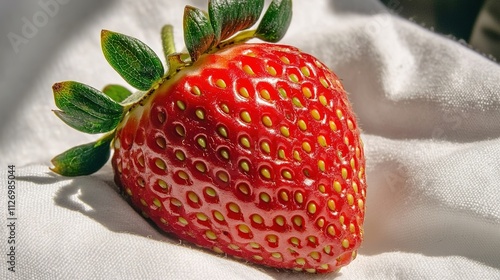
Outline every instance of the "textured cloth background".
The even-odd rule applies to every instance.
[[[173,23],[176,28],[176,44],[183,47],[181,20],[184,4],[206,7],[206,1],[94,1],[64,1],[28,41],[18,46],[16,53],[6,34],[13,32],[21,36],[25,18],[32,21],[36,13],[43,10],[39,4],[31,4],[25,9],[8,2],[0,4],[1,59],[0,77],[2,101],[0,105],[0,215],[2,221],[0,279],[358,279],[500,279],[500,66],[464,46],[388,13],[377,0],[294,1],[294,20],[282,43],[294,45],[314,55],[331,67],[343,81],[360,122],[366,147],[368,192],[364,243],[356,260],[336,274],[313,275],[274,271],[217,255],[158,232],[120,198],[112,181],[112,172],[109,165],[95,175],[71,179],[53,175],[48,169],[52,157],[70,147],[92,141],[95,137],[78,133],[65,125],[50,112],[54,108],[51,87],[55,81],[76,80],[101,88],[108,83],[124,83],[106,62],[101,53],[99,35],[102,28],[132,35],[146,42],[161,54],[159,31],[163,23]],[[7,216],[6,201],[8,164],[16,164],[17,186],[16,273],[7,272]],[[12,5],[13,12],[5,12]]]

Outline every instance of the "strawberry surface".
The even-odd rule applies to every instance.
[[[289,46],[262,43],[228,46],[216,52],[202,55],[192,66],[183,69],[130,109],[116,130],[112,162],[115,172],[115,181],[129,198],[132,205],[161,228],[197,245],[264,265],[313,272],[331,272],[347,264],[354,258],[362,240],[366,190],[364,167],[363,147],[357,123],[345,91],[336,75],[314,57]]]
[[[292,17],[292,0],[273,0],[262,17],[265,0],[208,0],[208,12],[191,6],[185,7],[183,25],[187,52],[177,54],[175,50],[172,25],[165,25],[161,32],[166,65],[146,44],[135,38],[107,30],[101,31],[101,45],[107,61],[130,85],[139,90],[134,94],[125,87],[114,84],[106,86],[102,91],[76,81],[67,81],[54,84],[55,114],[68,125],[84,133],[104,134],[96,141],[74,147],[52,158],[52,171],[65,176],[91,175],[107,163],[113,149],[112,163],[116,182],[129,202],[144,216],[150,219],[160,228],[196,245],[262,265],[318,273],[336,271],[354,259],[362,241],[366,194],[365,162],[360,132],[346,93],[336,75],[314,57],[290,46],[271,44],[279,41],[286,33]],[[269,43],[245,43],[255,37]],[[249,29],[260,19],[256,29]]]

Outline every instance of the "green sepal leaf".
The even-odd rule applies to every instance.
[[[216,44],[228,38],[237,32],[248,28],[255,24],[258,20],[263,10],[265,0],[209,0],[209,13],[211,24],[215,33],[215,40]]]
[[[165,58],[168,58],[168,56],[176,52],[174,41],[173,30],[173,26],[168,24],[162,27],[161,33],[163,49],[164,54]]]
[[[103,90],[104,95],[105,94],[113,100],[119,103],[123,101],[127,98],[133,93],[126,88],[120,85],[110,84],[111,85],[107,85]]]
[[[102,30],[101,35],[101,44],[104,55],[109,63],[129,84],[138,89],[145,91],[149,89],[156,81],[160,80],[164,72],[164,69],[161,61],[151,48],[149,48],[146,44],[135,38],[125,35],[106,30]]]
[[[75,129],[85,133],[94,134],[106,132],[113,130],[117,126],[119,122],[120,118],[118,118],[112,122],[101,123],[102,120],[88,115],[69,114],[63,111],[55,110],[53,112],[64,122],[68,125]]]
[[[268,9],[264,15],[262,20],[259,25],[256,32],[256,37],[262,40],[275,43],[282,39],[288,29],[291,21],[292,15],[292,0],[273,0]]]
[[[54,111],[58,117],[62,119],[68,125],[80,131],[92,134],[108,132],[114,129],[121,120],[124,109],[122,106],[100,91],[87,85],[81,83],[70,81],[53,84],[53,89],[55,104],[62,111]]]
[[[51,168],[52,171],[61,175],[70,177],[88,175],[96,172],[107,162],[110,156],[110,144],[112,140],[112,137],[108,137],[98,141],[74,147],[53,158],[51,161],[54,167]]]
[[[205,12],[199,9],[190,6],[186,6],[184,12],[183,29],[184,27],[184,38],[186,46],[193,62],[197,60],[200,56],[212,47],[214,43],[215,33]]]

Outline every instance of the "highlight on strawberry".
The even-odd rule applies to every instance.
[[[259,21],[264,8],[264,0],[209,0],[208,12],[187,5],[184,12],[184,36],[187,53],[175,52],[172,26],[168,25],[161,30],[166,64],[145,44],[132,37],[106,30],[101,33],[102,50],[107,61],[138,92],[134,93],[119,85],[109,85],[101,91],[84,84],[72,81],[57,83],[53,87],[57,116],[70,126],[82,132],[103,135],[99,140],[70,149],[54,158],[52,170],[64,176],[80,176],[94,173],[107,163],[113,149],[112,162],[116,182],[124,196],[136,210],[163,230],[201,247],[266,266],[318,273],[335,271],[351,262],[362,242],[366,195],[365,161],[360,131],[346,92],[337,76],[316,58],[291,46],[275,44],[283,37],[290,24],[292,13],[292,0],[273,0]],[[267,43],[248,43],[256,37]]]

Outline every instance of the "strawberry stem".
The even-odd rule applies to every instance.
[[[168,56],[176,52],[174,41],[173,32],[173,26],[169,24],[166,25],[162,27],[161,34],[163,50],[165,58],[168,58]]]

